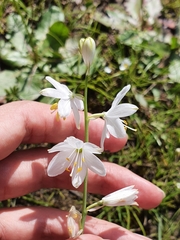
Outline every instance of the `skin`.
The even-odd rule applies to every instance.
[[[62,141],[69,136],[74,136],[83,140],[84,132],[83,119],[82,121],[80,130],[76,129],[72,114],[65,120],[56,121],[55,113],[51,113],[49,105],[36,102],[26,101],[20,101],[2,105],[0,108],[0,170],[0,201],[24,195],[42,188],[56,188],[73,189],[68,171],[56,177],[48,177],[46,171],[48,164],[55,154],[48,154],[46,148],[36,148],[32,149],[15,151],[20,144],[35,143],[57,143]],[[68,235],[66,223],[66,217],[67,213],[58,209],[39,207],[18,207],[13,208],[0,208],[0,239],[23,240],[68,239]],[[164,192],[154,185],[146,180],[133,173],[127,169],[112,163],[104,162],[107,173],[106,177],[101,177],[89,171],[88,182],[88,191],[92,193],[98,193],[104,195],[130,185],[134,185],[139,191],[137,202],[141,208],[148,209],[158,206],[164,197]],[[122,240],[142,240],[147,238],[131,232],[117,225],[88,216],[86,220],[84,233],[77,239],[86,240],[97,240],[101,239]],[[104,120],[98,119],[90,122],[90,142],[99,145]],[[105,145],[105,149],[112,152],[118,151],[123,148],[128,138],[116,139],[112,137],[106,140]],[[82,190],[81,186],[78,190]]]

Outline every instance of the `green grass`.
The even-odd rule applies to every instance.
[[[116,93],[127,84],[132,84],[132,90],[124,100],[139,106],[139,111],[128,120],[128,125],[137,129],[137,133],[128,131],[129,140],[125,148],[119,153],[105,155],[110,161],[115,162],[128,168],[157,185],[165,191],[166,196],[161,205],[149,211],[126,207],[113,209],[105,208],[99,213],[98,217],[111,221],[157,240],[180,240],[179,209],[180,190],[175,184],[180,181],[180,154],[177,150],[180,146],[180,56],[180,38],[178,31],[163,29],[162,23],[157,20],[153,26],[149,27],[145,18],[141,28],[133,26],[127,22],[120,24],[114,24],[114,28],[111,28],[109,21],[103,11],[111,12],[115,22],[119,20],[115,10],[127,14],[121,5],[111,4],[106,6],[102,4],[95,8],[92,1],[84,1],[85,10],[71,1],[63,1],[62,5],[57,1],[8,1],[0,3],[0,59],[1,63],[0,82],[0,94],[2,103],[25,99],[33,100],[50,103],[48,99],[39,95],[39,90],[49,85],[44,80],[45,75],[49,75],[66,84],[73,90],[82,93],[85,68],[77,51],[78,41],[81,37],[92,36],[97,44],[97,55],[91,70],[92,79],[89,85],[89,110],[94,113],[108,109]],[[42,190],[14,200],[3,201],[0,206],[15,206],[19,204],[28,205],[38,205],[60,207],[64,209],[70,206],[59,206],[59,200],[68,194],[69,200],[78,201],[71,193],[54,190]],[[163,8],[162,12],[166,20],[173,20],[177,29],[180,6],[178,0],[174,1],[163,1]],[[125,71],[119,71],[119,65],[125,57],[131,59],[132,65]],[[111,75],[104,71],[104,66],[109,66],[112,70]],[[3,82],[8,78],[8,85]],[[151,35],[153,29],[155,34]]]

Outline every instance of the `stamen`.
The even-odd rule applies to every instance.
[[[133,131],[137,131],[137,129],[132,129],[134,128],[129,127],[127,121],[123,120],[122,121],[122,122],[124,125],[125,130],[129,129]]]
[[[71,160],[67,157],[66,160],[69,161]]]
[[[56,116],[56,120],[59,121],[60,120],[60,116],[58,112],[57,112]]]
[[[77,173],[81,171],[82,171],[82,167],[81,167],[77,169]]]
[[[53,103],[55,104],[51,105],[50,109],[53,110],[57,110],[58,108],[58,103]]]

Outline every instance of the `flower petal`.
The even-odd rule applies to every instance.
[[[106,111],[106,116],[108,116],[110,118],[118,118],[125,117],[129,116],[133,114],[138,110],[137,106],[132,104],[124,103],[125,104],[121,104],[115,107],[111,107],[108,111],[107,113]]]
[[[72,147],[68,144],[70,143],[68,143],[64,141],[64,142],[59,143],[54,146],[50,149],[48,149],[48,152],[51,153],[59,151],[66,151],[71,150],[72,152]]]
[[[73,97],[75,98],[73,99],[74,103],[79,110],[84,110],[84,102],[80,99],[76,98],[78,97]]]
[[[106,122],[105,120],[104,125],[102,132],[100,145],[103,150],[104,148],[104,142],[107,136],[108,130],[107,129]]]
[[[65,98],[67,98],[71,92],[67,86],[58,82],[49,76],[46,76],[46,80],[50,82],[62,95],[64,95]]]
[[[96,145],[92,143],[88,142],[85,142],[84,145],[84,150],[89,152],[92,153],[97,154],[101,154],[103,150],[101,149],[103,148],[100,148]]]
[[[126,132],[124,126],[122,122],[119,118],[117,119],[112,119],[108,118],[107,120],[106,118],[106,125],[108,130],[111,135],[117,138],[122,138],[126,136]]]
[[[77,107],[74,103],[74,101],[71,101],[71,107],[74,115],[74,119],[76,124],[76,128],[79,129],[80,129],[80,115]]]
[[[68,155],[67,156],[67,152],[61,152],[57,154],[52,158],[52,159],[48,166],[47,170],[48,176],[52,177],[61,174],[67,169],[70,164],[71,163],[67,160],[66,159]]]
[[[83,182],[85,178],[87,172],[87,168],[83,163],[83,166],[81,170],[80,171],[76,168],[73,173],[72,176],[72,185],[76,188],[78,188]]]
[[[124,87],[116,96],[113,102],[112,103],[112,107],[117,106],[120,102],[122,99],[130,89],[131,87],[131,85],[128,85]]]
[[[58,102],[58,112],[61,118],[65,118],[69,116],[71,112],[71,109],[70,100],[66,100],[62,99]]]
[[[85,165],[93,172],[101,176],[105,176],[106,175],[106,171],[104,166],[102,162],[94,155],[88,152],[89,151],[84,151],[84,157]]]
[[[68,137],[67,137],[64,142],[68,143],[72,150],[72,147],[74,149],[78,148],[82,148],[84,143],[83,141],[72,136]]]
[[[41,95],[49,97],[58,98],[60,99],[62,97],[60,93],[57,89],[51,88],[46,88],[40,91]]]

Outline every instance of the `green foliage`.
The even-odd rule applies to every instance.
[[[26,99],[44,102],[49,101],[40,96],[39,91],[43,88],[49,86],[44,80],[45,76],[49,75],[57,80],[68,85],[70,89],[83,94],[85,67],[78,53],[78,42],[81,37],[92,36],[97,42],[97,52],[94,63],[91,69],[91,80],[89,84],[89,111],[94,113],[107,110],[116,94],[125,84],[131,84],[132,87],[125,100],[139,106],[139,111],[128,120],[128,125],[137,129],[137,133],[128,131],[129,140],[126,146],[121,152],[113,154],[105,153],[103,158],[126,167],[165,190],[166,196],[162,204],[155,209],[147,211],[136,208],[121,207],[112,209],[104,208],[98,217],[112,221],[134,231],[159,240],[180,239],[179,224],[179,207],[180,191],[175,184],[180,181],[180,154],[178,150],[180,146],[180,60],[179,56],[180,46],[180,40],[179,35],[170,33],[158,19],[153,26],[149,26],[144,19],[140,28],[129,23],[126,11],[120,4],[94,5],[93,1],[86,1],[85,5],[77,5],[71,1],[65,1],[61,4],[57,1],[40,1],[40,4],[30,4],[31,0],[26,6],[24,1],[9,1],[0,4],[0,49],[0,60],[1,64],[0,81],[0,97],[5,98],[6,102]],[[62,207],[62,202],[57,202],[62,192],[48,191],[44,190],[43,194],[39,192],[25,196],[17,200],[24,204]],[[172,21],[177,29],[178,21],[179,1],[169,1],[163,0],[164,7],[162,12],[166,20]],[[120,71],[119,67],[124,58],[130,58],[132,65],[124,71]],[[0,207],[18,205],[15,200],[9,200],[5,203],[1,203]],[[104,71],[105,67],[110,67],[111,73]]]

